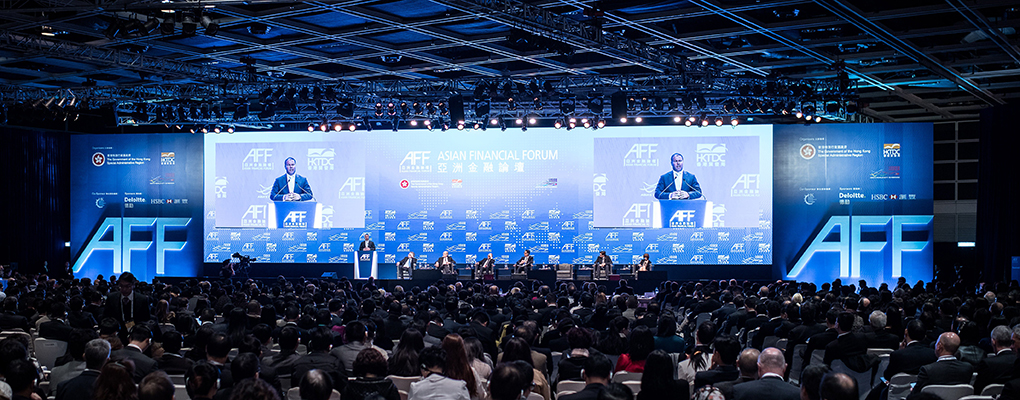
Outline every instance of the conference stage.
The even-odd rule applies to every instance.
[[[826,281],[839,277],[891,282],[901,275],[911,280],[932,278],[932,133],[930,124],[818,124],[810,126],[741,125],[736,127],[618,126],[595,131],[534,128],[527,131],[257,132],[211,135],[75,135],[73,164],[85,178],[71,183],[72,201],[82,205],[73,212],[71,246],[76,274],[90,275],[131,272],[142,278],[212,276],[236,254],[257,259],[252,276],[319,277],[324,271],[350,277],[396,278],[396,263],[412,253],[423,263],[434,264],[445,251],[463,272],[491,253],[496,265],[513,265],[529,250],[535,266],[594,267],[603,253],[615,272],[638,265],[647,253],[653,271],[663,271],[668,279],[788,279]],[[367,232],[375,248],[369,260],[361,260],[358,252]],[[374,267],[355,273],[355,264],[364,261]]]

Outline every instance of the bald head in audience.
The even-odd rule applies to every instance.
[[[759,350],[752,348],[748,348],[741,352],[738,359],[738,366],[741,376],[750,378],[757,379],[758,375],[758,367],[757,363],[760,354]]]
[[[858,388],[856,380],[843,373],[830,372],[823,377],[820,386],[820,400],[854,400],[858,399]]]
[[[782,351],[774,347],[770,347],[761,352],[757,360],[758,376],[761,377],[769,373],[777,374],[782,377],[785,373],[786,365],[785,359]]]
[[[946,356],[951,356],[955,354],[959,347],[961,342],[960,338],[955,332],[944,332],[939,337],[935,347],[936,353],[939,357]]]

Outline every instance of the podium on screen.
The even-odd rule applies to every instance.
[[[659,200],[653,204],[653,228],[699,228],[712,226],[713,210],[713,202],[701,199],[693,200]]]
[[[371,276],[372,277],[378,279],[378,261],[376,251],[359,251],[354,251],[354,261],[355,279],[366,279]]]
[[[321,221],[322,207],[320,203],[312,201],[299,202],[293,201],[278,201],[269,204],[269,229],[321,229]]]

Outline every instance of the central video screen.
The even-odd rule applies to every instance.
[[[411,251],[431,262],[446,250],[459,263],[471,263],[491,252],[500,264],[515,261],[528,249],[538,264],[591,264],[602,250],[618,264],[634,264],[647,252],[655,264],[771,264],[772,129],[769,125],[727,127],[635,126],[596,130],[539,128],[477,131],[270,132],[205,135],[205,262],[222,262],[236,252],[267,262],[352,263],[355,249],[368,232],[383,263],[394,263]]]

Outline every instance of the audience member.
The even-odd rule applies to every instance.
[[[734,400],[800,400],[800,390],[784,381],[783,377],[786,369],[786,364],[782,352],[775,348],[766,348],[759,356],[757,365],[760,379],[734,385]]]
[[[421,367],[422,380],[412,383],[408,392],[408,400],[467,400],[471,398],[466,382],[446,376],[444,367],[447,363],[447,356],[446,351],[439,347],[427,347],[419,355],[419,360]]]
[[[669,354],[663,350],[655,350],[649,354],[646,360],[644,371],[641,378],[641,389],[638,393],[637,400],[652,400],[667,399],[686,398],[690,391],[687,381],[675,379],[675,366]]]

